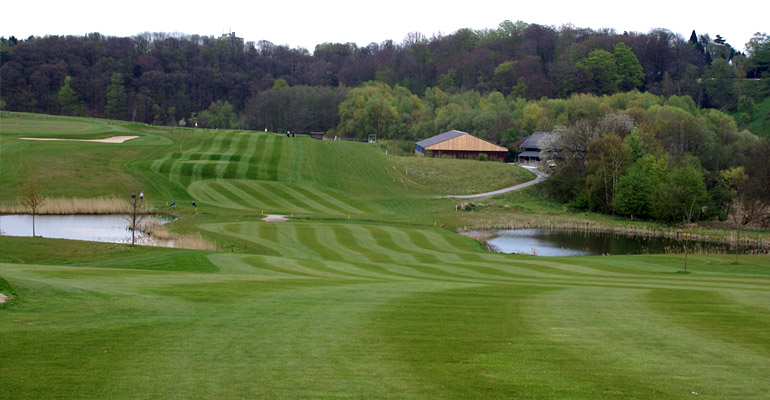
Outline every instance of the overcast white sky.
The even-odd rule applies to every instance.
[[[0,25],[0,36],[22,38],[50,35],[83,35],[92,31],[111,36],[131,36],[144,32],[174,32],[217,36],[231,31],[248,41],[267,40],[274,43],[306,48],[312,52],[316,44],[327,42],[354,42],[361,46],[390,39],[400,43],[409,32],[419,32],[429,37],[436,33],[449,34],[461,28],[481,29],[497,27],[504,20],[559,26],[570,23],[576,26],[596,29],[613,28],[620,33],[627,31],[648,32],[652,29],[662,27],[688,38],[694,28],[699,35],[707,32],[713,39],[718,33],[740,52],[755,32],[770,32],[770,1],[715,2],[711,0],[689,1],[665,0],[628,1],[586,0],[517,1],[505,0],[426,1],[414,0],[357,1],[339,0],[254,1],[250,2],[136,0],[124,2],[81,0],[39,0],[32,2],[15,1],[4,5]]]

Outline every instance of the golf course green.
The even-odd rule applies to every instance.
[[[740,255],[688,255],[686,274],[683,255],[540,257],[489,253],[480,242],[454,233],[475,214],[456,210],[457,201],[439,196],[497,189],[532,179],[530,172],[502,163],[436,159],[404,160],[388,155],[374,144],[292,138],[268,132],[179,129],[101,120],[3,113],[0,124],[0,205],[15,205],[19,186],[33,178],[48,198],[128,197],[133,190],[141,190],[153,211],[180,216],[168,229],[179,234],[200,233],[219,250],[179,249],[0,235],[0,292],[9,297],[0,307],[0,399],[268,399],[303,398],[400,399],[693,399],[764,399],[770,392],[770,255]],[[21,140],[25,138],[96,139],[129,135],[139,137],[120,143]],[[510,206],[497,212],[518,212],[515,195],[493,200]],[[287,222],[263,222],[267,214],[285,214]],[[445,192],[450,177],[457,177],[451,194]],[[559,218],[560,207],[552,207],[549,218]]]

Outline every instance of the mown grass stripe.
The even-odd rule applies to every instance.
[[[351,277],[341,274],[335,271],[328,271],[318,268],[313,265],[316,260],[289,258],[276,259],[284,268],[294,271],[296,271],[301,274],[305,274],[312,276],[327,278],[344,279],[351,279]]]
[[[195,163],[192,171],[189,177],[193,180],[201,180],[203,177],[203,170],[208,164],[214,154],[219,154],[221,151],[224,139],[225,139],[226,135],[222,134],[215,135],[213,140],[210,140],[210,145],[208,149],[201,154],[201,158],[199,163]]]
[[[291,199],[295,199],[294,202],[297,203],[301,202],[305,208],[319,214],[345,214],[346,210],[340,210],[328,207],[316,201],[311,197],[309,197],[296,189],[297,185],[291,184],[284,184],[279,187],[286,195],[291,197]]]
[[[237,165],[237,169],[234,177],[240,179],[244,179],[248,178],[247,173],[249,169],[251,160],[256,153],[258,144],[260,140],[264,141],[266,135],[262,134],[249,133],[249,138],[246,147],[243,152],[242,156]]]
[[[220,199],[225,199],[228,201],[217,204],[219,207],[230,208],[248,210],[254,210],[254,208],[250,208],[245,205],[242,198],[235,193],[229,190],[228,182],[223,180],[216,180],[214,181],[207,181],[206,185],[210,190],[215,191],[221,196]]]
[[[300,265],[310,270],[317,270],[344,279],[354,279],[377,280],[381,280],[381,278],[376,278],[371,275],[365,275],[348,271],[344,271],[330,267],[328,262],[323,260],[309,259],[296,259],[295,261]]]
[[[326,193],[321,189],[303,185],[295,185],[291,187],[297,192],[306,197],[327,208],[342,214],[361,214],[366,212],[358,208],[344,202]]]
[[[279,245],[280,239],[278,230],[274,225],[264,224],[250,224],[245,226],[241,223],[229,223],[219,228],[213,228],[223,233],[238,238],[265,248],[278,255],[283,257],[292,255],[292,249],[288,247]]]
[[[215,188],[210,186],[214,184],[213,182],[206,185],[198,185],[194,184],[189,186],[187,191],[192,197],[202,203],[206,203],[210,205],[226,208],[247,209],[244,207],[235,203],[223,193]]]
[[[175,153],[169,151],[164,154],[161,158],[153,160],[151,164],[151,170],[154,172],[159,173],[161,172],[161,168],[165,163],[170,162],[172,157]]]
[[[263,269],[258,267],[258,258],[261,256],[239,254],[221,253],[209,255],[208,257],[211,262],[218,267],[220,273],[225,274],[236,274],[255,275],[275,277],[292,277],[293,275],[268,269]]]
[[[263,145],[261,154],[258,160],[256,174],[256,179],[261,180],[275,180],[270,178],[275,173],[274,169],[277,167],[271,162],[273,154],[277,147],[276,143],[279,138],[275,135],[268,135]]]
[[[305,245],[318,251],[319,256],[326,260],[345,260],[345,257],[340,253],[333,249],[333,243],[322,242],[320,235],[319,230],[327,230],[314,225],[306,224],[301,227],[311,233],[305,236],[304,235]]]
[[[347,227],[342,225],[336,225],[330,229],[334,236],[335,241],[349,250],[366,258],[367,260],[375,262],[394,263],[396,262],[389,256],[380,252],[375,252],[363,245],[355,235],[353,231]]]
[[[243,190],[234,182],[230,180],[221,180],[216,182],[222,189],[222,190],[230,193],[237,197],[239,201],[238,204],[242,205],[246,208],[258,211],[262,208],[259,200]]]
[[[447,265],[438,266],[426,264],[398,264],[399,266],[412,269],[421,273],[427,277],[431,277],[449,281],[458,281],[468,283],[481,283],[485,284],[494,283],[499,283],[499,280],[490,279],[479,274],[474,273],[468,274],[469,271],[463,267],[454,267]]]
[[[203,140],[193,147],[182,153],[179,156],[173,163],[170,169],[169,174],[169,180],[176,183],[182,184],[186,184],[186,182],[182,182],[182,169],[185,164],[185,161],[189,160],[191,156],[195,154],[201,149],[203,145]]]
[[[381,268],[372,268],[368,263],[355,263],[340,261],[327,261],[324,262],[329,268],[354,275],[376,280],[380,280],[391,281],[396,280],[401,281],[408,280],[412,280],[413,276],[408,276],[401,274],[385,273],[375,272],[375,269],[385,270]]]
[[[244,133],[232,133],[229,138],[230,144],[229,148],[222,154],[219,160],[221,163],[216,165],[215,176],[220,179],[225,178],[225,171],[231,164],[235,167],[235,163],[230,162],[231,157],[239,150],[240,143],[242,138],[244,137]]]
[[[410,240],[406,242],[432,253],[438,254],[442,260],[451,262],[464,261],[479,261],[479,258],[472,254],[463,254],[454,246],[447,245],[442,248],[434,243],[437,241],[446,243],[441,236],[435,233],[431,233],[429,239],[426,233],[421,230],[405,230]],[[449,253],[447,249],[453,249]],[[465,256],[470,255],[470,257]]]
[[[343,227],[349,229],[359,242],[365,247],[375,252],[388,257],[397,263],[406,264],[415,264],[420,262],[414,256],[408,253],[396,251],[396,247],[393,242],[389,240],[389,236],[385,235],[380,232],[373,230],[371,226],[359,225],[349,225]]]
[[[258,206],[262,208],[271,209],[277,211],[281,211],[285,210],[285,205],[279,202],[273,194],[274,193],[264,190],[264,186],[270,183],[263,181],[257,181],[253,182],[249,181],[237,181],[232,183],[255,200],[255,206]]]
[[[282,257],[278,258],[272,257],[259,256],[249,260],[249,262],[253,262],[257,268],[264,269],[275,272],[301,277],[324,278],[337,277],[333,275],[319,271],[314,271],[298,265],[291,259]]]
[[[255,152],[252,156],[246,174],[246,178],[251,179],[260,179],[261,175],[262,167],[261,165],[264,160],[267,149],[269,143],[272,138],[272,135],[264,134],[266,135],[259,135],[258,141],[256,147]]]
[[[304,224],[298,224],[291,223],[287,224],[283,224],[278,228],[279,237],[283,239],[284,242],[291,243],[291,246],[296,252],[295,258],[306,258],[308,257],[318,259],[321,257],[316,249],[307,245],[309,238],[316,236],[312,230],[313,229],[308,229],[308,226]]]
[[[439,252],[434,250],[426,249],[415,244],[406,230],[402,229],[392,229],[378,228],[390,235],[393,242],[398,245],[399,251],[410,253],[417,259],[422,262],[431,263],[444,263],[453,261],[457,262],[461,261],[461,259],[449,251]]]
[[[285,202],[283,210],[298,213],[317,213],[317,211],[301,200],[295,197],[289,195],[287,191],[283,190],[283,185],[279,184],[272,184],[268,183],[261,186],[266,190],[271,192],[275,198],[283,199]]]

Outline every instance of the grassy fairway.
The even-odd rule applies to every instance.
[[[175,199],[182,214],[191,214],[190,201],[196,201],[203,213],[178,220],[176,230],[199,231],[219,244],[221,251],[195,251],[35,238],[0,237],[0,292],[15,296],[0,309],[0,398],[19,399],[50,398],[225,398],[457,398],[510,399],[683,398],[762,399],[770,392],[770,256],[742,256],[736,266],[732,256],[691,256],[687,274],[680,273],[684,257],[668,255],[544,258],[487,253],[478,242],[433,225],[451,219],[454,202],[435,198],[449,180],[426,172],[426,181],[416,181],[402,170],[408,161],[388,157],[367,144],[316,141],[254,132],[168,131],[142,126],[118,126],[142,136],[124,145],[20,143],[4,117],[0,146],[0,200],[12,201],[7,191],[39,171],[33,164],[17,165],[26,157],[78,156],[79,162],[57,172],[66,183],[46,182],[56,196],[117,195],[125,177],[135,180],[158,209]],[[271,223],[260,221],[261,211],[295,215],[288,223]],[[104,170],[99,184],[77,178],[78,171]],[[487,163],[470,163],[481,177],[499,176]],[[18,124],[30,124],[49,133],[49,120],[31,118]],[[528,197],[521,210],[538,210],[536,202]],[[466,213],[459,219],[463,224],[475,214]],[[515,203],[519,197],[508,195],[503,201]],[[91,129],[66,126],[67,132]]]

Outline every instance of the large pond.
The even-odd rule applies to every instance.
[[[506,230],[494,232],[486,241],[491,251],[506,253],[526,254],[541,256],[559,256],[619,254],[655,254],[678,253],[683,251],[684,242],[673,239],[657,237],[633,236],[608,233],[538,229],[522,229],[520,230]],[[700,242],[691,241],[687,243],[689,252],[706,253],[724,253],[730,251],[729,246],[722,243]]]
[[[131,243],[131,232],[128,228],[129,224],[128,216],[124,215],[36,215],[35,220],[35,235],[50,238],[55,238],[118,243]],[[0,215],[0,235],[32,237],[32,215]],[[138,236],[137,243],[150,245],[155,244],[151,239],[137,232]],[[164,223],[170,221],[166,218],[154,217],[143,218],[143,223],[152,222]]]

